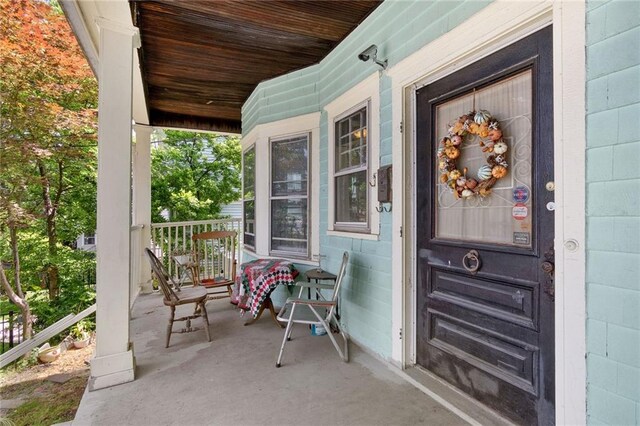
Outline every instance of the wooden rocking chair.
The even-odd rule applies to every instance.
[[[207,289],[208,300],[219,299],[231,297],[236,271],[237,231],[211,231],[192,235],[192,273],[194,286],[202,286]]]
[[[207,297],[207,291],[202,287],[180,288],[174,286],[175,290],[169,285],[169,281],[174,282],[167,273],[163,265],[155,255],[149,248],[145,248],[145,251],[148,255],[152,270],[158,280],[159,285],[164,295],[164,304],[170,307],[171,311],[166,337],[166,347],[169,347],[170,339],[172,333],[182,333],[200,330],[191,326],[191,320],[199,317],[203,317],[203,323],[205,331],[207,337],[207,341],[211,341],[208,318],[205,304]],[[183,305],[192,303],[196,304],[194,314],[178,318],[175,318],[175,314],[176,306]],[[186,321],[186,328],[173,332],[173,323],[176,321]]]

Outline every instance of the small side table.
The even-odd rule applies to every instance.
[[[322,270],[318,271],[317,269],[311,269],[307,271],[306,270],[305,275],[309,284],[313,279],[316,284],[320,281],[331,281],[335,284],[337,277],[336,275],[326,271]],[[336,305],[336,318],[340,319],[339,311]],[[308,298],[311,299],[311,290],[312,289],[308,288]],[[318,297],[316,294],[316,300]]]

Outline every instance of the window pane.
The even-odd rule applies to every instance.
[[[335,131],[335,171],[338,172],[353,167],[358,167],[367,164],[366,148],[367,142],[367,129],[366,125],[367,115],[366,107],[336,122]]]
[[[244,224],[244,245],[252,247],[255,247],[255,201],[244,201],[244,216],[243,220]]]
[[[349,125],[349,120],[347,119],[343,120],[342,119],[339,123],[339,132],[341,135],[345,135],[349,133],[350,132]]]
[[[309,135],[305,135],[287,139],[272,141],[271,148],[271,251],[284,252],[306,257],[308,253],[307,235],[308,231],[307,205],[308,181]]]
[[[308,166],[308,140],[307,136],[272,142],[272,196],[307,195]]]
[[[367,173],[365,170],[350,174],[336,177],[336,222],[367,223]]]
[[[272,231],[271,250],[284,251],[298,253],[305,255],[307,254],[307,198],[301,198],[299,199],[292,199],[272,200]]]
[[[243,153],[244,161],[243,174],[244,190],[243,195],[245,199],[248,198],[255,198],[255,149],[251,148]]]
[[[351,131],[359,130],[362,125],[361,120],[361,110],[350,117],[351,129]]]

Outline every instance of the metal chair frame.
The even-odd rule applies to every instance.
[[[344,279],[349,256],[348,252],[344,252],[342,262],[334,285],[311,283],[298,283],[300,290],[298,298],[288,298],[285,304],[277,316],[278,320],[287,324],[275,367],[280,367],[285,345],[290,340],[294,323],[323,326],[333,345],[344,362],[348,362],[349,358],[348,349],[348,336],[342,328],[336,319],[336,311],[340,288]],[[319,299],[302,298],[304,289],[313,289]],[[342,349],[333,335],[332,326],[342,336],[343,343]],[[332,295],[330,299],[325,299],[322,294],[321,289],[332,290]]]

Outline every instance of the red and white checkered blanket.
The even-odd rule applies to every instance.
[[[258,259],[241,264],[236,279],[232,299],[232,303],[236,303],[239,308],[250,311],[253,317],[256,318],[261,307],[267,299],[272,291],[279,285],[294,285],[294,281],[298,273],[294,266],[291,262],[281,259]]]

